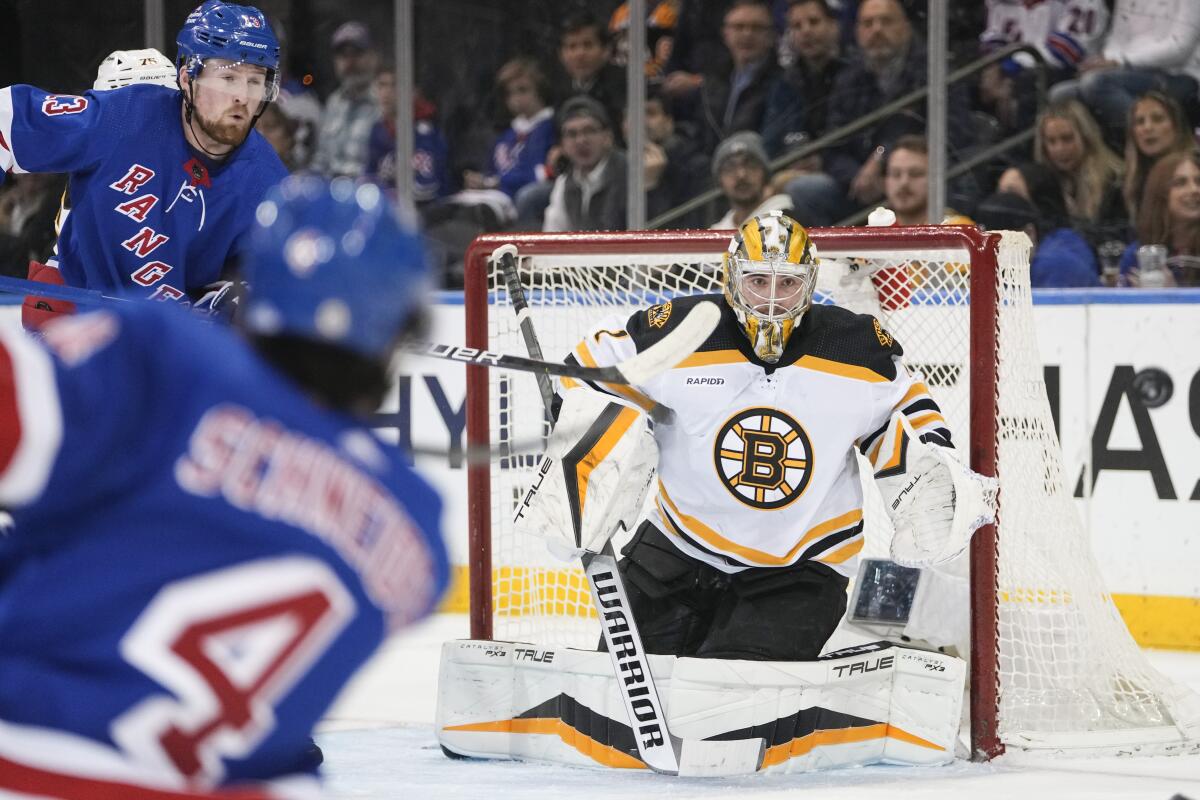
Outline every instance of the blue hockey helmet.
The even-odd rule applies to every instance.
[[[241,328],[260,335],[291,335],[344,348],[372,359],[387,359],[413,314],[421,314],[431,281],[425,251],[414,224],[403,220],[378,186],[342,177],[331,182],[315,176],[292,176],[273,188],[258,208],[241,274],[249,286],[239,320]]]
[[[189,14],[177,37],[177,66],[186,66],[189,76],[195,78],[203,66],[204,59],[216,58],[263,67],[268,71],[268,100],[273,100],[278,92],[278,73],[280,58],[280,45],[264,14],[255,7],[229,4],[216,0],[207,0]]]

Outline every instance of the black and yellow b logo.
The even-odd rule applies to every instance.
[[[739,412],[723,425],[716,438],[714,455],[715,465],[722,482],[739,501],[756,508],[766,510],[784,507],[799,497],[808,485],[812,471],[812,450],[810,440],[802,426],[789,416],[775,409],[751,408]]]

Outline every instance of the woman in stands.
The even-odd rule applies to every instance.
[[[1148,174],[1137,221],[1138,240],[1129,245],[1122,258],[1121,271],[1123,283],[1135,285],[1146,283],[1138,278],[1138,250],[1141,245],[1164,245],[1167,250],[1167,265],[1171,275],[1165,282],[1185,286],[1200,286],[1200,151],[1192,150],[1170,153],[1160,158]]]
[[[1065,202],[1073,224],[1092,244],[1121,235],[1127,227],[1128,222],[1121,193],[1122,162],[1107,146],[1094,119],[1082,104],[1074,99],[1051,104],[1040,114],[1035,134],[1035,162],[1049,166],[1055,171],[1062,185]]]
[[[1172,97],[1157,90],[1152,90],[1140,95],[1131,108],[1128,116],[1125,155],[1125,173],[1123,191],[1125,206],[1131,220],[1135,220],[1148,173],[1157,161],[1166,154],[1186,151],[1197,145],[1179,104]]]
[[[1069,288],[1096,287],[1100,285],[1097,259],[1088,243],[1071,225],[1059,179],[1051,167],[1033,163],[1007,169],[999,180],[996,193],[983,200],[976,209],[975,217],[981,225],[990,230],[1024,230],[1035,244],[1030,266],[1031,286],[1039,288]]]

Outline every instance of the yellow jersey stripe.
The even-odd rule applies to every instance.
[[[918,381],[913,384],[905,395],[893,408],[893,410],[898,410],[906,406],[914,400],[923,395],[928,396],[929,392],[927,385],[923,382]]]
[[[935,423],[943,427],[947,426],[944,418],[940,413],[931,411],[917,417],[913,417],[909,419],[914,429],[919,429],[922,427]]]
[[[843,363],[810,355],[804,355],[795,364],[796,366],[852,379],[873,383],[889,383],[887,378],[867,368]]]
[[[717,351],[696,352],[686,358],[673,368],[676,369],[734,363],[745,363],[748,359],[739,350],[715,350]]]
[[[865,537],[860,533],[829,554],[819,555],[813,559],[828,564],[840,564],[858,554],[863,548],[865,541]]]
[[[670,511],[672,516],[687,528],[687,533],[717,550],[734,555],[744,562],[765,566],[782,566],[791,564],[803,549],[817,539],[856,524],[862,520],[862,509],[857,509],[821,523],[807,531],[795,545],[783,556],[779,556],[739,544],[724,537],[695,517],[681,513],[670,497],[660,478],[659,483],[659,497]]]
[[[593,448],[584,455],[576,469],[576,476],[580,518],[584,515],[588,482],[591,473],[609,453],[638,417],[638,412],[630,408],[624,408]]]
[[[628,385],[604,383],[605,387],[611,391],[624,397],[648,412],[658,404],[650,397]],[[586,340],[579,342],[574,351],[575,356],[583,366],[595,368],[599,365],[591,353]]]

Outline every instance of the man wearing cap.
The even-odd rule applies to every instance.
[[[746,219],[777,210],[791,214],[791,199],[784,193],[772,193],[767,155],[761,137],[753,131],[740,131],[723,140],[716,149],[712,163],[713,174],[730,206],[729,211],[710,227],[714,229],[738,229]]]
[[[373,47],[366,25],[357,21],[349,21],[340,26],[332,36],[333,64],[340,85],[329,97],[323,112],[318,133],[317,149],[311,165],[314,171],[330,176],[360,177],[366,168],[371,130],[380,117],[380,109],[370,89],[372,79],[378,68],[378,53]]]
[[[542,228],[546,231],[602,230],[624,230],[626,222],[626,157],[623,151],[615,147],[611,121],[603,106],[588,96],[577,96],[567,101],[560,112],[558,120],[560,143],[569,166],[554,181]]]

